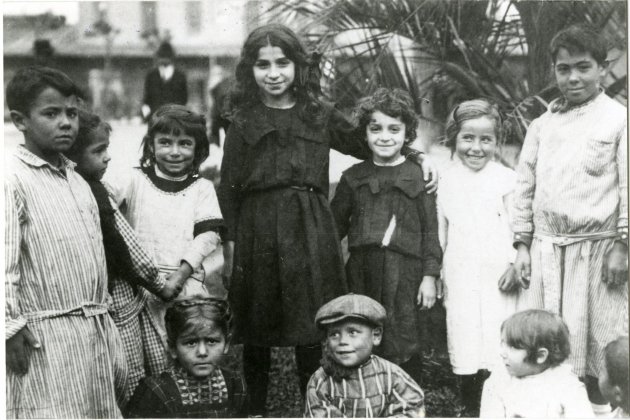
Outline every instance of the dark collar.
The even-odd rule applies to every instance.
[[[173,181],[158,177],[155,172],[155,168],[153,166],[149,167],[145,167],[139,168],[149,179],[153,185],[162,191],[168,193],[178,193],[186,189],[194,183],[199,179],[199,175],[197,174],[190,176],[182,181]]]
[[[411,198],[415,198],[425,187],[421,167],[416,163],[407,159],[400,166],[400,172],[393,185]],[[373,177],[376,165],[371,160],[367,160],[353,167],[349,175],[356,180],[356,185],[368,184],[373,194],[379,193],[381,188],[379,180]]]

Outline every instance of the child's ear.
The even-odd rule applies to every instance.
[[[546,348],[539,348],[536,352],[536,363],[540,365],[542,365],[546,363],[549,356],[549,350]]]
[[[29,118],[21,112],[15,110],[11,110],[10,112],[10,116],[13,123],[19,131],[23,132],[26,131],[25,119]]]
[[[372,330],[373,344],[376,346],[380,345],[382,338],[383,331],[382,327],[377,327]]]

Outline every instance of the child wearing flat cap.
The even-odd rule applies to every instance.
[[[383,323],[386,318],[386,311],[380,303],[366,296],[355,294],[348,294],[332,300],[321,307],[315,317],[316,326],[325,333],[324,352],[320,367],[312,376],[307,387],[305,417],[421,417],[425,416],[423,391],[413,379],[398,366],[373,354],[373,349],[381,343]]]

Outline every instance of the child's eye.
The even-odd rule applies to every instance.
[[[270,65],[269,64],[268,62],[264,62],[260,61],[262,62],[257,62],[253,65],[256,67],[261,68],[266,68]]]
[[[277,65],[283,67],[289,66],[288,65],[292,62],[288,59],[281,59],[277,61]]]
[[[182,141],[180,144],[181,146],[186,147],[193,147],[194,143],[190,141]]]
[[[381,127],[376,125],[372,125],[368,127],[371,132],[376,132],[380,131]]]
[[[77,118],[78,116],[78,112],[75,110],[68,110],[67,112],[67,116],[71,118]]]
[[[390,130],[392,133],[396,133],[400,132],[400,128],[398,127],[391,127]]]
[[[482,142],[487,143],[491,143],[493,139],[488,137],[483,137],[482,140]]]

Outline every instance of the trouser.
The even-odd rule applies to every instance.
[[[423,361],[422,354],[416,352],[410,359],[405,362],[400,364],[400,367],[421,387],[422,373],[422,369]]]
[[[244,374],[248,389],[249,398],[248,415],[261,415],[266,416],[266,405],[271,359],[271,348],[251,345],[245,345],[243,352],[243,364]],[[306,392],[306,388],[311,375],[319,368],[322,355],[322,349],[320,344],[306,346],[295,346],[295,352],[300,391],[303,397]]]

